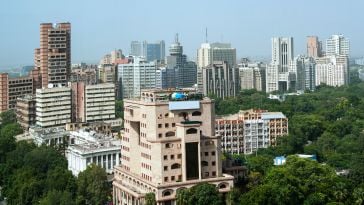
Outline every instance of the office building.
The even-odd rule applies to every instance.
[[[197,82],[197,68],[195,63],[191,61],[187,61],[187,56],[183,54],[183,47],[180,43],[178,39],[178,34],[176,34],[175,41],[170,47],[169,51],[170,55],[166,57],[167,63],[166,68],[162,70],[161,80],[161,84],[163,89],[170,88],[184,88],[193,87]]]
[[[71,70],[70,80],[68,81],[73,82],[83,82],[87,85],[90,85],[98,83],[97,78],[97,66],[91,65],[87,65],[89,66],[80,66],[76,67]]]
[[[72,122],[89,122],[109,120],[115,118],[115,85],[111,83],[106,83],[91,85],[87,85],[82,82],[78,82],[74,83],[71,83],[70,86],[72,89]]]
[[[350,54],[350,41],[342,35],[333,35],[328,39],[326,41],[326,56],[337,55],[344,55],[349,56]]]
[[[50,84],[61,84],[64,86],[66,85],[69,79],[71,66],[71,23],[59,23],[55,24],[49,23],[42,23],[40,26],[40,48],[35,49],[35,66],[39,71],[41,78],[41,86],[45,88]]]
[[[315,84],[316,68],[315,70],[316,64],[314,58],[310,57],[309,57],[297,56],[292,63],[293,68],[294,67],[297,79],[296,84],[296,90],[308,90],[313,91],[315,90],[316,82]]]
[[[202,85],[202,89],[198,89],[205,95],[214,95],[220,98],[224,98],[234,96],[238,93],[240,87],[239,82],[239,75],[237,67],[230,67],[226,61],[222,62],[223,61],[216,61],[210,65],[199,70],[201,76],[200,80],[202,81],[197,84]]]
[[[6,111],[6,110],[15,108],[17,98],[22,97],[26,95],[33,94],[33,78],[30,76],[21,77],[13,78],[9,77],[8,73],[1,73],[0,76],[0,108],[0,112]]]
[[[327,56],[320,58],[316,59],[316,67],[315,71],[316,73],[315,80],[316,86],[323,84],[331,86],[337,86],[348,85],[349,81],[349,67],[348,58],[345,54],[341,56]]]
[[[243,63],[238,65],[239,69],[240,89],[243,90],[250,89],[254,89],[258,91],[265,91],[266,82],[265,81],[266,76],[265,73],[265,69],[266,65],[264,65],[261,63],[251,63],[245,64]]]
[[[310,57],[314,58],[321,57],[322,55],[322,42],[320,41],[319,40],[317,36],[308,36],[307,39],[307,56]]]
[[[131,43],[129,55],[132,56],[143,56],[143,47],[141,42],[137,41],[132,41]]]
[[[132,63],[124,64],[118,64],[118,74],[120,86],[120,96],[123,98],[131,98],[140,97],[141,89],[148,89],[155,88],[156,84],[156,66],[155,62],[146,62],[143,58],[139,57],[135,57]]]
[[[271,39],[272,43],[272,59],[271,63],[267,66],[266,73],[266,88],[267,92],[277,91],[278,90],[283,92],[296,89],[296,73],[292,70],[293,52],[294,51],[293,46],[293,37],[275,37]]]
[[[71,88],[62,86],[56,87],[57,85],[49,84],[48,88],[36,89],[36,125],[42,127],[42,128],[59,126],[63,126],[67,123],[71,122]]]
[[[199,49],[197,51],[197,67],[200,69],[208,66],[212,64],[216,61],[226,61],[229,66],[231,67],[235,67],[236,65],[236,49],[231,47],[231,44],[227,43],[203,43]]]
[[[215,127],[216,135],[221,135],[221,139],[222,151],[232,154],[250,154],[256,151],[260,148],[266,148],[270,146],[275,146],[278,138],[288,134],[288,119],[280,112],[269,112],[265,110],[254,110],[250,110],[240,111],[239,113],[227,116],[219,116],[215,121]]]
[[[89,165],[93,163],[105,169],[106,173],[112,174],[114,166],[118,166],[120,163],[120,140],[114,139],[110,135],[100,134],[94,131],[86,129],[80,129],[79,131],[70,131],[70,144],[67,148],[66,152],[66,156],[68,163],[68,170],[72,171],[72,174],[76,176],[81,172],[85,170]]]
[[[32,95],[24,95],[26,96],[18,97],[17,99],[15,108],[17,121],[26,132],[28,130],[30,126],[35,125],[36,121],[36,111],[35,102],[36,104],[35,97]]]
[[[154,43],[149,43],[146,41],[143,42],[143,55],[145,58],[145,60],[150,62],[153,61],[163,61],[165,58],[165,43],[162,39],[162,41],[158,41]]]
[[[191,187],[199,183],[208,183],[213,184],[218,188],[219,192],[226,193],[233,187],[233,177],[222,173],[220,142],[220,137],[215,135],[214,128],[214,101],[187,90],[143,90],[140,99],[133,100],[129,99],[124,100],[125,133],[122,139],[121,158],[122,164],[114,168],[113,193],[113,204],[120,205],[145,204],[145,194],[152,192],[156,195],[157,204],[175,204],[178,190]]]

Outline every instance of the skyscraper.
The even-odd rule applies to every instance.
[[[288,72],[290,61],[294,60],[293,59],[294,54],[293,43],[293,38],[291,37],[275,37],[273,38],[272,39],[272,64],[279,65],[279,69],[278,72],[281,73]]]
[[[146,61],[156,61],[154,60],[160,61],[165,59],[165,43],[164,40],[153,43],[149,43],[146,41],[143,42],[143,56],[145,57]]]
[[[197,51],[197,64],[198,68],[201,68],[206,67],[210,65],[215,61],[226,61],[230,67],[235,67],[236,65],[236,49],[231,47],[231,44],[227,43],[203,43],[199,49]]]
[[[321,57],[322,53],[322,42],[320,41],[319,40],[317,36],[308,36],[307,39],[307,56],[309,57],[318,58],[316,57]]]
[[[333,35],[328,39],[326,41],[326,54],[327,56],[334,55],[345,55],[349,56],[350,52],[350,44],[349,39],[346,38],[342,35]]]
[[[142,43],[139,41],[132,41],[131,44],[130,51],[129,55],[134,56],[143,56],[143,52]]]
[[[338,86],[347,85],[349,82],[349,70],[348,57],[345,55],[338,56],[338,55],[334,56],[330,55],[332,56],[326,56],[322,58],[316,59],[316,76],[315,80],[316,86],[320,85],[321,84],[325,84],[331,86]]]
[[[56,24],[48,23],[42,23],[40,26],[40,48],[35,50],[35,67],[40,71],[41,81],[41,86],[46,88],[48,84],[57,84],[66,85],[70,75],[71,63],[71,23],[60,23]]]

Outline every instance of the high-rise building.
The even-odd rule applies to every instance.
[[[349,56],[350,54],[350,44],[349,39],[346,38],[342,35],[333,35],[328,39],[326,41],[326,56],[337,55],[345,55]]]
[[[278,138],[288,134],[288,120],[285,115],[280,112],[269,112],[265,110],[245,110],[233,115],[218,117],[215,121],[215,128],[216,134],[222,135],[221,141],[222,151],[232,154],[250,154],[256,151],[260,148],[266,148],[269,146],[275,146]]]
[[[347,85],[349,82],[349,67],[348,58],[345,54],[341,56],[327,56],[320,58],[316,59],[316,67],[315,72],[316,70],[315,80],[316,86],[320,85],[321,84],[325,84],[331,86],[338,86]]]
[[[10,78],[7,73],[1,73],[0,76],[0,98],[1,96],[0,104],[1,112],[5,111],[9,109],[14,109],[16,104],[16,101],[18,97],[22,97],[25,95],[33,94],[33,80],[32,76],[19,77],[15,78]]]
[[[162,89],[171,88],[184,88],[191,87],[195,85],[197,81],[197,71],[196,64],[191,61],[187,61],[187,56],[183,54],[183,48],[178,39],[178,35],[177,33],[174,43],[170,47],[169,51],[170,55],[166,57],[167,62],[167,66],[165,70],[163,70],[161,78],[162,82]]]
[[[92,85],[87,85],[82,82],[75,82],[69,84],[72,89],[72,122],[89,122],[110,120],[115,118],[115,85],[111,83],[104,83]]]
[[[128,99],[124,100],[125,133],[122,138],[121,155],[121,166],[114,167],[113,194],[113,204],[122,205],[145,204],[145,193],[154,192],[158,204],[175,204],[178,190],[191,187],[202,182],[214,184],[220,192],[228,192],[233,186],[233,177],[222,173],[222,168],[220,144],[220,136],[215,136],[214,123],[214,101],[187,90],[143,90],[140,99]]]
[[[222,62],[223,61],[216,61],[210,65],[199,70],[201,78],[198,80],[202,80],[198,84],[203,86],[198,90],[205,95],[215,95],[220,98],[224,98],[234,96],[238,93],[240,87],[239,82],[239,72],[237,67],[230,67],[226,61]]]
[[[203,43],[199,49],[197,51],[197,67],[200,69],[204,67],[210,66],[213,62],[218,61],[226,61],[230,67],[235,67],[236,65],[236,49],[231,47],[231,44],[227,43]]]
[[[40,26],[40,48],[35,50],[35,67],[40,71],[41,81],[41,86],[46,88],[48,84],[60,84],[64,86],[67,84],[70,75],[71,63],[71,23],[60,23],[56,24],[48,23],[42,23]]]
[[[61,86],[57,87],[53,87],[57,85],[49,84],[48,88],[36,89],[36,125],[37,125],[43,128],[59,126],[63,126],[67,123],[71,123],[71,88]]]
[[[293,37],[273,37],[272,40],[272,59],[271,64],[267,66],[266,73],[266,88],[267,92],[270,92],[278,90],[281,91],[295,90],[296,88],[295,84],[296,80],[296,73],[291,69],[291,65],[293,60],[294,51],[293,46]]]
[[[143,42],[143,55],[147,61],[151,62],[152,61],[161,61],[165,59],[165,42],[163,41],[164,40],[153,43],[149,43],[146,41]]]
[[[135,57],[132,63],[126,64],[118,64],[118,74],[120,86],[120,96],[123,98],[131,98],[140,97],[141,89],[148,89],[155,88],[156,84],[156,64],[153,62],[146,62],[143,58]]]
[[[132,41],[131,43],[129,55],[131,56],[135,56],[140,57],[138,56],[143,56],[143,50],[142,43],[138,41]]]
[[[316,64],[314,58],[310,57],[297,56],[294,60],[292,64],[295,70],[297,79],[296,84],[296,89],[299,90],[308,90],[312,91],[315,90],[316,83],[315,82],[315,68]]]
[[[322,55],[322,42],[320,41],[319,40],[317,36],[308,36],[307,39],[307,56],[310,57],[314,58],[321,57]]]
[[[265,91],[266,82],[265,81],[265,69],[266,65],[264,65],[261,63],[250,63],[246,64],[242,63],[243,64],[239,64],[239,69],[240,87],[242,90],[249,89],[255,89],[258,91]]]

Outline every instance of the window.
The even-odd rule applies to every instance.
[[[174,181],[175,180],[175,176],[171,176],[171,180]]]
[[[164,155],[164,160],[167,160],[168,158],[168,156],[166,155]]]
[[[212,176],[216,176],[216,172],[214,170],[212,173]]]
[[[199,111],[194,111],[192,114],[192,116],[201,116],[201,112]]]
[[[182,175],[179,175],[178,177],[178,181],[181,181],[182,179]]]
[[[208,166],[208,162],[206,161],[201,161],[201,165],[204,166]]]
[[[181,165],[177,163],[173,164],[172,163],[171,169],[176,169],[181,168]]]
[[[164,166],[164,171],[167,171],[168,170],[168,166]]]
[[[196,134],[197,133],[197,129],[195,128],[189,128],[188,130],[187,128],[186,134]]]
[[[165,116],[167,119],[169,117],[169,113],[166,113]]]
[[[162,124],[158,124],[158,128],[162,128]]]
[[[171,154],[170,159],[174,159],[174,155],[172,155]]]
[[[165,128],[168,128],[169,126],[169,124],[167,123],[165,123]]]
[[[216,164],[216,162],[214,161],[212,161],[212,166],[215,166]]]
[[[171,137],[175,136],[175,132],[171,131],[168,132],[164,135],[167,137]]]
[[[174,123],[172,123],[172,127],[175,127],[176,124]]]
[[[209,172],[205,172],[204,176],[205,174],[205,177],[209,177]]]
[[[173,147],[172,144],[168,143],[166,145],[165,143],[165,148],[169,148]]]
[[[183,154],[178,154],[178,159],[181,159],[182,155]]]
[[[168,182],[168,177],[164,177],[164,181],[167,182]]]
[[[213,156],[215,156],[215,151],[212,151],[211,154]]]
[[[208,152],[205,152],[205,156],[208,156],[209,155]]]
[[[159,138],[162,138],[162,134],[160,132],[158,135]]]

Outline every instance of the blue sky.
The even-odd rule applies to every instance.
[[[230,42],[237,49],[238,57],[251,56],[270,56],[270,38],[274,36],[294,36],[295,55],[305,53],[305,43],[307,35],[318,35],[322,41],[332,34],[340,33],[351,39],[351,56],[364,56],[364,27],[362,26],[364,1],[322,0],[185,0],[134,0],[128,1],[118,0],[1,0],[0,5],[0,69],[15,66],[28,65],[33,63],[33,49],[39,47],[39,24],[43,22],[72,22],[72,62],[97,62],[105,54],[113,49],[120,48],[128,55],[131,40],[146,40],[150,41],[165,40],[167,48],[174,39],[174,34],[178,33],[185,52],[191,59],[195,59],[196,50],[205,39],[205,28],[208,27],[208,38],[210,42],[217,41]]]

